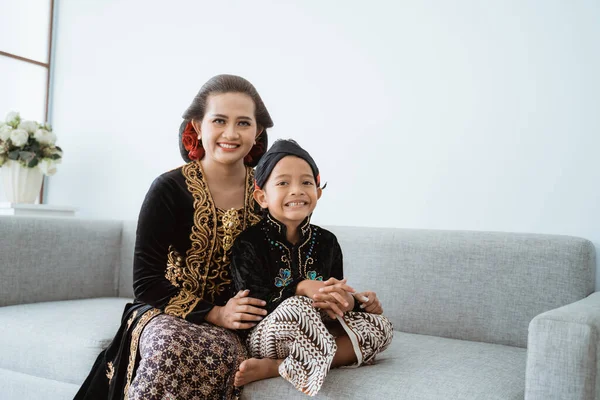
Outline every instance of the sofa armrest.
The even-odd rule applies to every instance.
[[[543,400],[562,399],[585,400],[600,399],[599,337],[600,331],[600,292],[596,292],[584,299],[538,315],[529,324],[525,400]]]

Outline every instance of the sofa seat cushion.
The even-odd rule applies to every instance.
[[[525,383],[526,350],[522,348],[396,332],[393,341],[389,348],[378,356],[376,364],[355,369],[336,369],[330,371],[321,390],[315,398],[322,399],[363,399],[430,400],[448,399],[459,400],[523,400]],[[295,390],[293,386],[279,377],[246,385],[241,399],[287,400],[306,399],[305,395]]]
[[[79,384],[73,384],[34,376],[0,368],[0,398],[4,400],[24,400],[73,399],[80,386]]]
[[[97,356],[110,342],[118,329],[125,304],[132,300],[124,298],[97,298],[92,299],[49,302],[0,307],[0,355],[0,368],[53,380],[76,384],[81,384],[89,372]]]

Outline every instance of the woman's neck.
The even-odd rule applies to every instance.
[[[199,162],[201,163],[205,178],[208,181],[218,182],[220,186],[224,187],[231,186],[238,186],[240,182],[244,182],[246,174],[246,168],[241,159],[239,163],[231,164],[222,164],[206,158],[204,158]]]
[[[244,207],[245,203],[246,183],[246,169],[242,161],[232,165],[225,165],[209,160],[204,159],[200,161],[202,167],[204,179],[207,185],[215,207],[226,210],[233,208],[238,209]]]

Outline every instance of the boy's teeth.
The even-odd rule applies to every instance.
[[[305,202],[292,202],[287,204],[289,205],[287,206],[292,206],[305,205]]]

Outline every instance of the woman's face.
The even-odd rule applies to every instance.
[[[199,124],[195,119],[192,123],[205,150],[205,159],[222,164],[232,164],[243,162],[243,158],[247,155],[254,144],[258,132],[258,128],[255,118],[255,105],[251,97],[242,93],[223,93],[221,94],[212,94],[208,97],[204,117]]]

